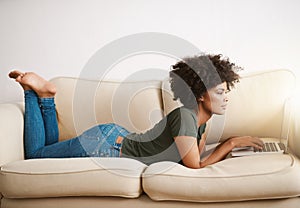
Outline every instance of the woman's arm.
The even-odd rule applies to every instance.
[[[182,159],[183,164],[187,167],[196,169],[201,168],[200,159],[199,149],[197,145],[197,140],[195,137],[187,136],[178,136],[174,138],[177,148]]]
[[[177,147],[180,155],[185,166],[191,168],[195,169],[204,167],[208,165],[213,164],[220,161],[226,157],[227,155],[233,148],[238,147],[251,146],[257,149],[262,149],[263,143],[259,138],[255,137],[247,136],[237,137],[233,137],[229,139],[217,146],[210,156],[209,156],[203,161],[200,160],[200,149],[201,143],[198,148],[196,138],[187,136],[179,136],[174,138]]]
[[[232,137],[217,146],[210,156],[208,156],[205,160],[201,162],[202,166],[204,167],[208,165],[212,164],[224,159],[227,155],[227,154],[231,152],[233,148],[239,147],[243,147],[250,146],[255,148],[256,149],[262,149],[263,145],[263,142],[258,138],[257,137],[245,136],[237,137],[239,136],[235,137]]]

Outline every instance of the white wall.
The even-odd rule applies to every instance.
[[[79,76],[81,71],[92,55],[104,46],[117,39],[129,35],[142,32],[152,32],[167,33],[187,40],[205,52],[214,53],[221,53],[229,57],[233,61],[244,67],[247,72],[258,70],[285,68],[292,70],[299,76],[300,63],[299,59],[300,39],[300,1],[296,0],[108,0],[0,0],[0,81],[2,89],[0,93],[0,102],[18,101],[22,99],[22,92],[19,86],[7,78],[7,74],[11,69],[16,68],[26,71],[34,71],[49,79],[56,76]],[[124,61],[125,65],[140,70],[147,68],[164,68],[168,70],[169,65],[174,63],[173,59],[164,56],[154,55],[145,57],[131,57]]]

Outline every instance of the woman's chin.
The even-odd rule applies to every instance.
[[[224,109],[216,111],[215,110],[214,114],[219,115],[224,115],[226,111],[225,109],[223,110]]]

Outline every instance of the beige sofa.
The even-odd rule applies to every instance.
[[[229,95],[230,101],[226,115],[213,117],[207,128],[208,148],[232,135],[250,135],[263,137],[267,140],[275,140],[288,141],[288,154],[230,158],[198,170],[187,168],[179,164],[166,161],[147,166],[135,160],[123,158],[81,158],[59,159],[40,159],[24,160],[22,135],[23,131],[23,104],[0,103],[0,163],[1,167],[0,178],[1,208],[68,207],[144,207],[267,207],[297,207],[300,202],[300,134],[298,129],[300,114],[293,106],[293,97],[295,86],[295,76],[287,70],[275,70],[244,75],[240,82]],[[59,77],[52,80],[57,86],[58,90],[56,100],[59,117],[60,139],[64,140],[79,134],[86,129],[98,123],[117,122],[131,131],[142,132],[149,128],[162,117],[180,104],[172,100],[172,96],[167,80],[131,82],[123,82],[95,81],[63,77]]]

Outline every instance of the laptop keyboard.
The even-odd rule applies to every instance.
[[[267,142],[265,143],[264,144],[263,149],[255,150],[255,152],[277,152],[281,150],[284,150],[284,146],[281,146],[281,143],[278,143],[278,144],[280,148],[281,149],[278,149],[274,142]]]
[[[284,153],[288,150],[286,150],[286,146],[282,143],[274,142],[268,141],[270,142],[264,142],[264,145],[262,149],[258,150],[258,149],[256,150],[252,147],[248,147],[248,149],[237,148],[232,150],[231,155],[234,157],[252,155],[266,154],[277,153]]]

